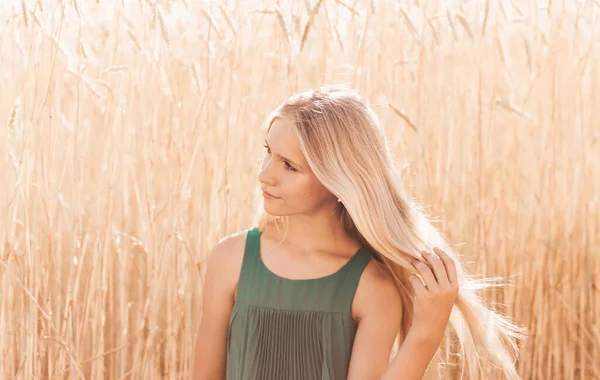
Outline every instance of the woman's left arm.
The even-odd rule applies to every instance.
[[[380,380],[390,364],[390,356],[395,338],[400,328],[402,313],[402,303],[398,290],[391,277],[380,267],[378,263],[372,262],[367,267],[361,278],[353,303],[353,312],[358,320],[358,326],[354,341],[347,380]]]
[[[390,379],[421,380],[441,341],[459,290],[459,283],[455,263],[452,258],[443,251],[435,247],[434,252],[422,251],[424,261],[414,261],[413,265],[423,278],[422,282],[414,273],[409,278],[415,292],[413,307],[413,323],[396,356],[388,368],[390,352],[400,325],[402,305],[398,291],[390,276],[383,275],[380,267],[378,276],[372,270],[370,275],[364,276],[364,284],[359,284],[353,305],[359,320],[350,366],[348,379],[357,379],[386,380]]]

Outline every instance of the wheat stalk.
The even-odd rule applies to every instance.
[[[314,6],[310,12],[308,21],[305,25],[300,44],[300,51],[301,53],[303,49],[308,36],[309,31],[311,27],[315,17],[320,7],[323,2],[323,0],[318,0],[318,1],[315,6]]]
[[[390,103],[388,103],[388,106],[393,110],[395,114],[401,117],[407,124],[412,129],[416,132],[418,133],[417,127],[415,125],[406,114],[405,112],[395,107]]]

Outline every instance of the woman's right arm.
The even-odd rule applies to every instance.
[[[208,256],[204,282],[202,288],[202,308],[200,324],[195,343],[192,380],[206,380],[225,379],[227,339],[229,318],[234,304],[234,295],[240,273],[245,241],[244,234],[239,233],[222,239],[212,250]]]

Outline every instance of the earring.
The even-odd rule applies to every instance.
[[[341,201],[338,197],[337,202],[340,202],[341,204]]]

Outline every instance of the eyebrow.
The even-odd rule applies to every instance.
[[[293,161],[279,154],[275,154],[284,160],[287,161],[297,167],[303,169],[303,167],[301,165],[297,164]],[[265,137],[264,141],[267,146],[269,146],[268,142],[267,141]]]

